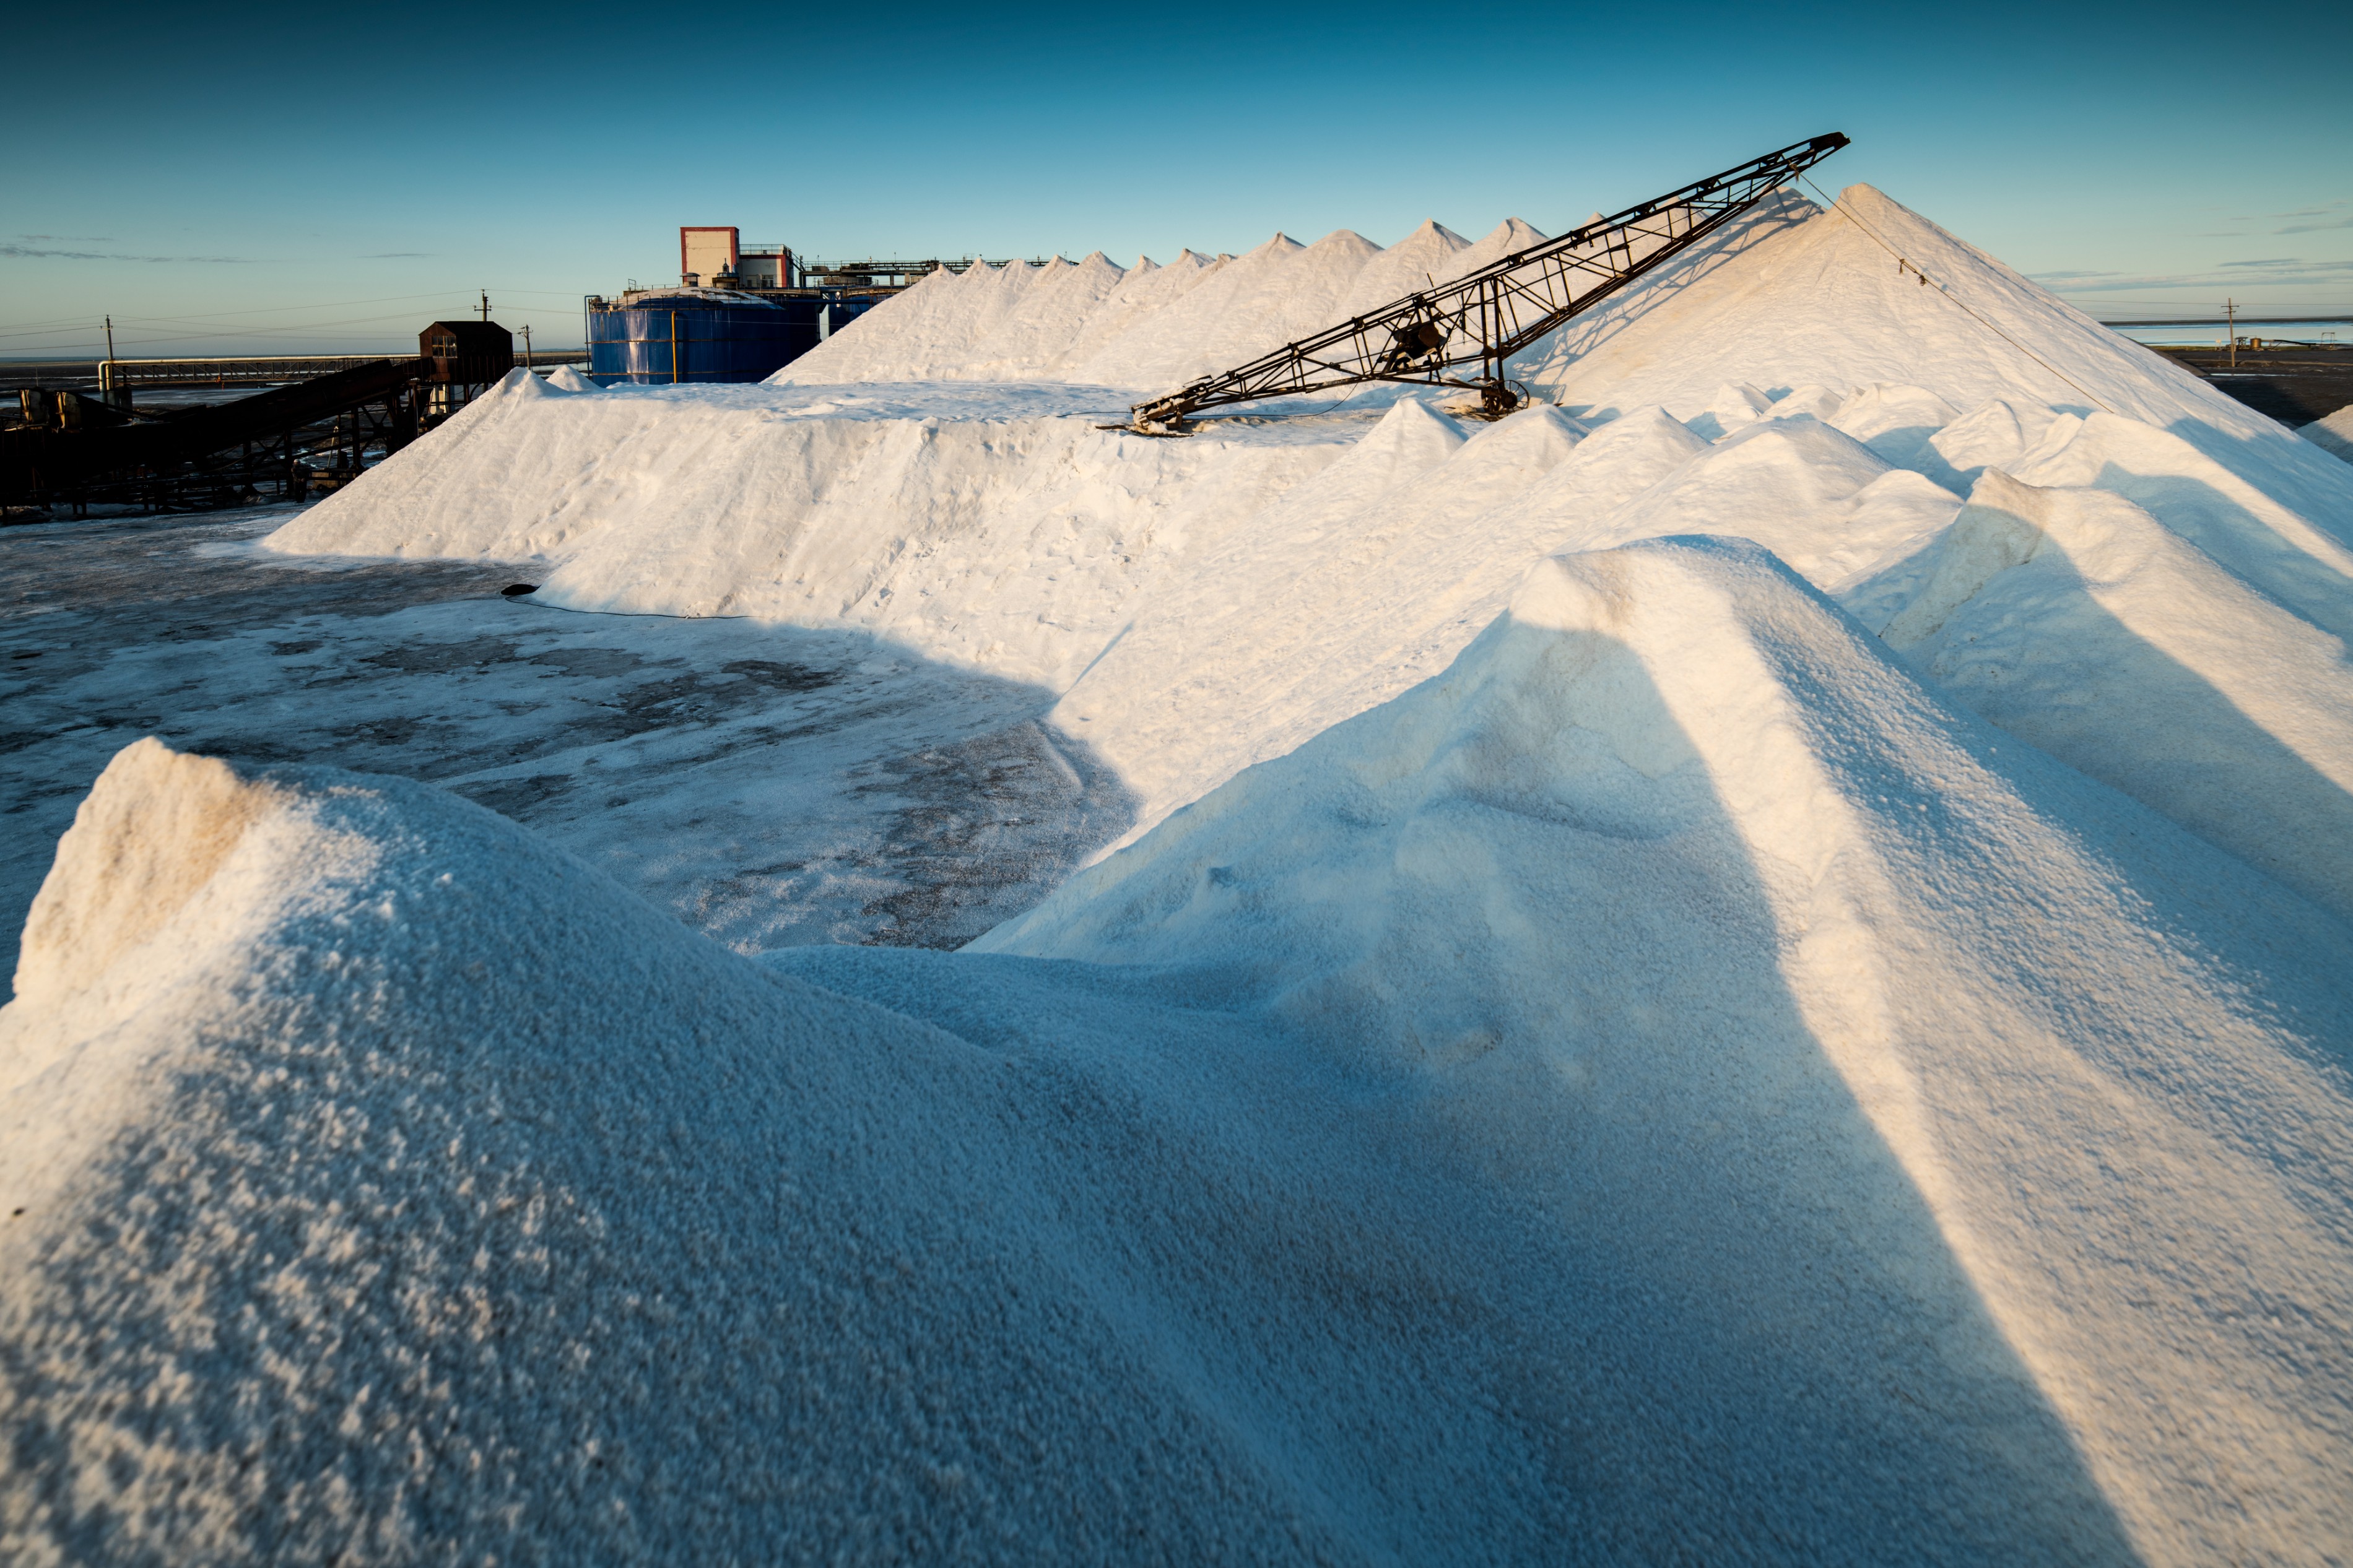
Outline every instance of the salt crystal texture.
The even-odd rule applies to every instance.
[[[0,1543],[14,1559],[810,1558],[2328,1562],[2353,1555],[2353,470],[1864,186],[1826,211],[1785,195],[1539,343],[1511,368],[1536,405],[1482,425],[1419,389],[1282,401],[1165,441],[1112,428],[1130,402],[1533,241],[1524,225],[1471,242],[1430,224],[1386,252],[1349,232],[1122,270],[1103,258],[933,275],[759,387],[569,389],[515,379],[270,537],[272,551],[513,561],[554,605],[844,626],[1044,689],[1061,741],[1109,765],[1141,805],[1131,839],[964,952],[723,952],[505,822],[425,786],[314,771],[242,772],[142,742],[95,785],[28,926],[17,1000],[0,1015]]]

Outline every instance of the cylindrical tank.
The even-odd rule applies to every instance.
[[[819,300],[773,301],[744,293],[706,289],[681,289],[630,295],[615,304],[591,304],[586,321],[591,374],[602,380],[652,384],[759,382],[818,343]]]
[[[831,332],[838,331],[881,301],[877,297],[868,295],[837,297],[828,300],[819,317],[821,336],[829,336]]]

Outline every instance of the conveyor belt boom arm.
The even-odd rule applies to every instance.
[[[1799,142],[1504,258],[1469,274],[1284,346],[1219,375],[1206,377],[1132,408],[1134,429],[1168,434],[1202,409],[1382,380],[1454,386],[1482,392],[1488,413],[1502,414],[1519,401],[1504,379],[1506,361],[1552,331],[1710,234],[1762,197],[1849,143],[1843,134],[1831,133]],[[1482,368],[1472,379],[1459,374],[1473,364]]]

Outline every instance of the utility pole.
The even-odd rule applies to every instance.
[[[2235,301],[2226,299],[2226,318],[2229,332],[2229,347],[2228,366],[2235,371],[2237,342],[2235,328]]]
[[[116,358],[111,329],[111,313],[104,317],[105,327],[107,368],[101,379],[108,401],[117,406],[128,406],[130,399],[128,388],[115,385],[119,372],[112,363]]]
[[[532,327],[526,323],[522,329],[522,334],[525,340],[526,358],[526,369],[533,368],[531,342]]]
[[[487,323],[488,316],[488,309],[487,293],[485,289],[480,296],[480,316],[483,322]]]

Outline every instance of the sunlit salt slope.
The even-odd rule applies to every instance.
[[[1242,775],[963,955],[823,949],[741,960],[487,812],[422,785],[304,769],[249,774],[142,742],[120,756],[86,801],[29,922],[15,1001],[0,1016],[0,1544],[13,1560],[202,1555],[206,1561],[541,1559],[1241,1557],[1256,1561],[2304,1562],[2353,1546],[2353,1169],[2347,928],[2196,838],[1945,704],[1858,625],[1755,545],[1645,542],[1543,563],[1443,675]]]

